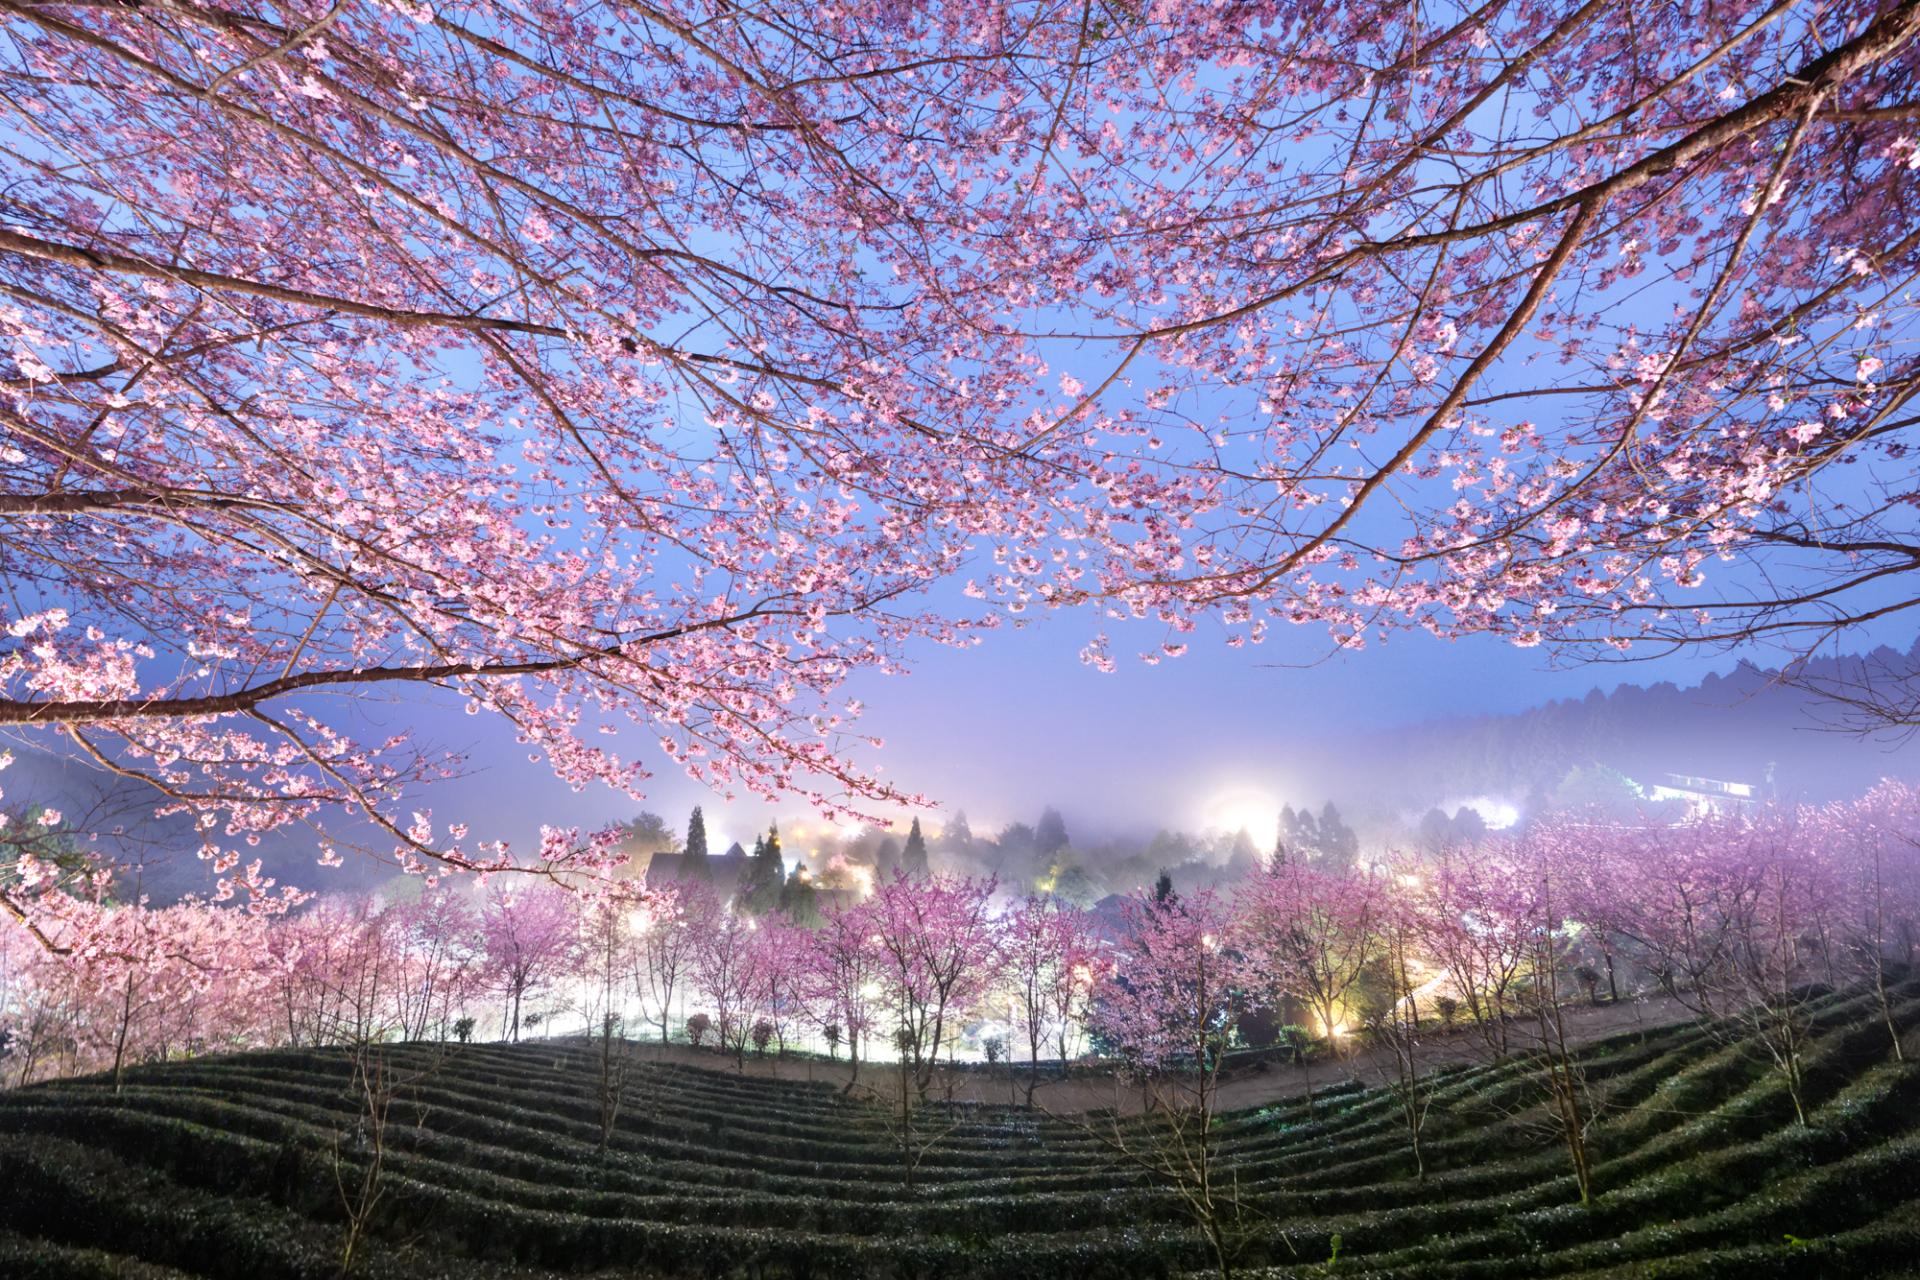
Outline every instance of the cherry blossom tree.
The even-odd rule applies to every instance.
[[[1083,911],[1050,895],[1030,895],[1000,919],[1002,981],[1029,1049],[1030,1063],[1025,1105],[1032,1107],[1042,1047],[1050,1042],[1056,1047],[1064,1070],[1068,1037],[1086,1015],[1102,962],[1087,916]]]
[[[996,883],[942,874],[911,877],[898,868],[891,878],[877,885],[869,905],[876,973],[881,987],[880,1000],[896,1031],[898,1048],[910,1067],[913,1086],[923,1102],[931,1084],[939,1053],[960,1018],[993,987],[1000,963],[999,940],[990,908]]]
[[[486,982],[506,1002],[502,1028],[508,1038],[518,1042],[522,1021],[523,1004],[572,971],[579,951],[579,930],[573,898],[559,886],[501,881],[492,886],[481,908],[481,932]]]
[[[1906,3],[1681,6],[1570,1],[1414,10],[1374,3],[1100,8],[856,3],[812,10],[636,3],[580,17],[548,7],[292,2],[242,14],[185,0],[157,8],[44,3],[12,10],[0,66],[14,136],[0,249],[0,559],[12,593],[0,643],[0,720],[155,789],[164,809],[193,816],[224,895],[281,903],[249,852],[260,833],[300,821],[419,870],[545,865],[555,849],[508,851],[420,808],[419,790],[453,764],[406,737],[365,736],[352,700],[386,686],[427,686],[508,723],[563,780],[641,788],[646,769],[593,734],[616,723],[715,790],[797,791],[833,811],[905,799],[846,756],[848,674],[894,665],[909,640],[965,638],[917,593],[964,568],[984,618],[1057,604],[1150,623],[1147,660],[1180,655],[1203,622],[1256,644],[1278,622],[1312,623],[1352,646],[1391,626],[1619,647],[1771,639],[1802,653],[1844,628],[1912,606],[1910,272],[1919,264],[1911,97],[1920,15]],[[6,889],[15,916],[59,903]],[[1085,656],[1107,666],[1116,640],[1097,633]]]
[[[762,1025],[781,1055],[786,1051],[788,1038],[796,1029],[804,1010],[806,985],[805,968],[811,954],[807,931],[794,925],[775,913],[759,918],[750,939],[752,999],[758,1013],[753,1034],[758,1039]]]
[[[626,992],[635,961],[636,938],[631,923],[637,909],[632,894],[614,892],[581,903],[576,913],[579,952],[574,967],[576,997],[589,1039],[598,1032],[610,1041],[621,1033]]]
[[[318,901],[269,932],[267,951],[275,1003],[289,1043],[294,1045],[361,1044],[400,1030],[406,998],[403,921],[372,894],[336,895]]]
[[[735,1054],[736,1065],[742,1069],[752,1026],[760,1006],[761,985],[754,939],[759,927],[759,920],[730,905],[712,915],[698,936],[694,956],[694,974],[697,987],[713,1011],[712,1021],[721,1049]]]
[[[1896,1061],[1905,1059],[1906,1053],[1895,1015],[1891,987],[1894,973],[1911,967],[1920,929],[1920,796],[1908,784],[1884,781],[1866,795],[1846,805],[1828,806],[1811,820],[1816,829],[1811,838],[1832,851],[1842,899],[1838,923],[1841,945],[1846,951],[1848,976],[1861,976],[1872,986]]]
[[[1091,1128],[1120,1159],[1173,1188],[1209,1243],[1220,1276],[1228,1277],[1246,1207],[1231,1187],[1221,1184],[1216,1126],[1219,1076],[1241,1015],[1252,1005],[1257,978],[1234,916],[1211,890],[1179,898],[1137,892],[1125,902],[1121,941],[1092,1007],[1095,1032],[1135,1071],[1148,1094],[1151,1125],[1131,1134],[1119,1123],[1117,1107],[1107,1128]]]
[[[1426,962],[1419,949],[1420,927],[1414,896],[1403,890],[1419,882],[1418,862],[1402,857],[1387,865],[1396,890],[1386,893],[1369,923],[1387,981],[1385,999],[1363,1015],[1366,1032],[1383,1052],[1379,1069],[1385,1085],[1397,1105],[1406,1131],[1416,1179],[1426,1181],[1425,1129],[1434,1094],[1424,1074],[1426,1034],[1422,1024],[1423,995],[1427,987]]]
[[[1746,1029],[1748,1042],[1762,1049],[1784,1085],[1799,1123],[1805,1125],[1805,1053],[1811,1041],[1811,983],[1833,976],[1831,943],[1838,897],[1825,851],[1808,846],[1800,812],[1775,811],[1702,825],[1698,833],[1708,851],[1745,889],[1738,899],[1740,909],[1727,927],[1733,943],[1723,964],[1706,971],[1707,986],[1719,988],[1717,1002],[1735,1026]]]
[[[1819,984],[1841,981],[1848,915],[1842,854],[1832,832],[1862,818],[1840,805],[1826,811],[1775,805],[1750,812],[1705,812],[1671,826],[1584,834],[1613,847],[1602,854],[1614,868],[1614,900],[1606,917],[1628,937],[1664,992],[1700,1017],[1709,1031],[1756,1050],[1778,1074],[1798,1117],[1802,1111],[1804,1052],[1811,1033],[1811,1006]]]
[[[14,1085],[25,1085],[41,1074],[70,1074],[78,1069],[79,1036],[75,1033],[82,1003],[70,969],[22,932],[8,931],[5,951],[6,983],[5,1029],[8,1052],[7,1070]]]
[[[1379,918],[1384,911],[1382,879],[1369,873],[1345,869],[1324,870],[1297,858],[1276,857],[1242,887],[1240,908],[1244,914],[1245,938],[1274,993],[1295,996],[1313,1012],[1322,1033],[1336,1052],[1344,1052],[1345,1037],[1358,1026],[1361,1012],[1350,1007],[1350,998],[1375,954]]]
[[[479,914],[466,886],[444,883],[424,890],[417,899],[393,907],[395,927],[400,931],[400,955],[399,1024],[403,1039],[426,1039],[430,1030],[444,1039],[455,1017],[477,986],[482,958]]]
[[[1569,930],[1559,890],[1562,869],[1546,850],[1530,842],[1516,871],[1528,879],[1535,892],[1526,907],[1528,980],[1521,994],[1534,1022],[1534,1043],[1529,1047],[1554,1121],[1568,1154],[1580,1201],[1584,1205],[1591,1201],[1593,1174],[1587,1136],[1598,1111],[1587,1089],[1586,1075],[1567,1025],[1560,978]]]
[[[1510,1046],[1511,1021],[1530,971],[1537,912],[1537,883],[1529,876],[1519,850],[1511,844],[1486,846],[1474,851],[1448,851],[1416,877],[1411,890],[1421,948],[1459,997],[1495,1061],[1506,1059]]]
[[[649,891],[649,901],[637,910],[633,925],[637,935],[632,957],[632,983],[643,1006],[653,1008],[663,1046],[669,1042],[674,998],[683,995],[693,979],[700,940],[720,908],[707,881],[684,880]]]
[[[804,996],[830,1045],[842,1037],[848,1046],[850,1073],[847,1087],[850,1091],[860,1078],[861,1048],[879,1023],[882,991],[878,924],[875,910],[866,902],[833,906],[826,912],[821,928],[810,933],[803,972]]]
[[[143,901],[102,910],[102,919],[88,930],[89,947],[66,958],[66,966],[84,1010],[77,1030],[79,1051],[112,1073],[117,1093],[129,1063],[162,1059],[174,1052],[192,1055],[244,1047],[257,1036],[258,994],[263,986],[258,961],[263,931],[260,919],[190,901],[155,909]]]

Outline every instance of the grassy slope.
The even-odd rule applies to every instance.
[[[1204,1270],[1209,1257],[1173,1194],[1120,1167],[1078,1122],[976,1104],[940,1111],[915,1195],[905,1193],[886,1128],[868,1108],[827,1088],[661,1064],[640,1066],[610,1150],[600,1153],[592,1060],[577,1046],[394,1047],[393,1069],[420,1077],[394,1105],[383,1195],[364,1269],[373,1276],[629,1275],[795,1277],[1138,1277]],[[1360,1089],[1229,1115],[1220,1139],[1241,1198],[1259,1212],[1245,1233],[1244,1265],[1274,1277],[1893,1276],[1920,1265],[1920,1065],[1889,1062],[1886,1030],[1864,996],[1824,1002],[1808,1088],[1810,1125],[1798,1127],[1779,1083],[1751,1053],[1687,1026],[1616,1038],[1586,1050],[1588,1080],[1607,1106],[1592,1135],[1600,1197],[1582,1209],[1522,1067],[1452,1069],[1435,1080],[1426,1181],[1414,1181],[1393,1099]],[[322,1279],[337,1274],[342,1215],[333,1147],[355,1124],[346,1057],[337,1051],[288,1051],[138,1069],[119,1098],[102,1079],[66,1081],[0,1094],[0,1275]],[[1920,1027],[1920,982],[1900,991],[1904,1024]]]

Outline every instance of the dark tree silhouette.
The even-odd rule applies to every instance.
[[[902,869],[908,876],[923,877],[930,873],[927,845],[923,835],[919,818],[914,818],[902,855]]]
[[[702,808],[696,805],[691,814],[681,870],[682,877],[711,881],[712,872],[707,843],[707,835]]]
[[[1070,844],[1070,839],[1061,816],[1057,810],[1049,806],[1044,811],[1034,831],[1035,844],[1041,857],[1050,857]]]
[[[738,893],[739,902],[744,910],[757,915],[769,913],[780,904],[785,877],[777,826],[770,824],[768,832],[757,841],[753,855],[749,862]]]

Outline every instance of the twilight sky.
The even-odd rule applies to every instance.
[[[1310,628],[1280,628],[1264,646],[1233,650],[1196,635],[1188,655],[1152,666],[1129,660],[1105,676],[1077,660],[1091,627],[1085,616],[1058,613],[990,633],[971,651],[923,647],[903,677],[861,676],[848,691],[866,702],[864,728],[885,738],[884,775],[965,811],[977,832],[1035,817],[1044,803],[1056,803],[1084,828],[1100,825],[1240,826],[1287,803],[1321,803],[1330,769],[1365,768],[1365,761],[1345,758],[1332,740],[1348,730],[1377,730],[1447,716],[1507,712],[1625,681],[1690,683],[1733,664],[1733,657],[1706,653],[1643,663],[1552,670],[1550,654],[1481,637],[1448,644],[1417,633],[1329,656],[1323,632]],[[652,781],[644,807],[605,788],[571,794],[492,721],[415,703],[385,708],[395,718],[421,716],[430,740],[471,752],[468,775],[435,788],[436,816],[464,816],[525,848],[542,822],[594,827],[649,807],[679,825],[692,804],[701,803],[725,838],[744,838],[769,816],[797,817],[800,810],[750,799],[723,805],[665,765]],[[1116,640],[1115,655],[1147,649],[1161,634],[1143,631],[1129,649]]]

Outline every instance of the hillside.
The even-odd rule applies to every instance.
[[[339,1274],[345,1203],[379,1146],[383,1159],[358,1270],[375,1277],[604,1275],[750,1277],[1135,1277],[1209,1271],[1209,1255],[1176,1196],[1118,1163],[1081,1117],[1047,1117],[995,1106],[933,1106],[920,1123],[933,1138],[910,1192],[902,1183],[900,1150],[877,1109],[825,1087],[669,1064],[637,1064],[610,1142],[600,1151],[599,1057],[580,1044],[389,1047],[380,1077],[394,1087],[384,1127],[371,1127],[342,1050],[282,1051],[133,1069],[119,1098],[108,1078],[65,1080],[0,1095],[0,1273],[17,1277],[202,1276],[228,1280],[319,1280]],[[1776,1078],[1750,1052],[1691,1024],[1614,1038],[1583,1050],[1584,1071],[1603,1112],[1592,1133],[1598,1197],[1581,1209],[1521,1065],[1453,1069],[1438,1078],[1429,1122],[1428,1178],[1413,1179],[1393,1097],[1355,1088],[1223,1116],[1217,1173],[1258,1217],[1246,1223],[1241,1275],[1415,1277],[1920,1276],[1920,1064],[1889,1060],[1886,1028],[1867,995],[1840,995],[1819,1002],[1806,1064],[1809,1124],[1798,1127]],[[1908,1041],[1920,1023],[1920,980],[1895,991]]]
[[[1761,783],[1771,767],[1781,799],[1818,803],[1856,792],[1864,782],[1884,776],[1911,777],[1920,769],[1920,753],[1906,734],[1861,732],[1857,717],[1820,691],[1847,693],[1869,686],[1885,689],[1914,679],[1920,655],[1883,648],[1868,654],[1810,662],[1794,682],[1747,662],[1693,685],[1626,683],[1576,699],[1557,699],[1518,713],[1426,721],[1368,739],[1364,756],[1371,766],[1361,785],[1347,789],[1356,802],[1378,795],[1421,807],[1452,797],[1488,794],[1531,808],[1576,768],[1598,764],[1648,783],[1668,773]]]

